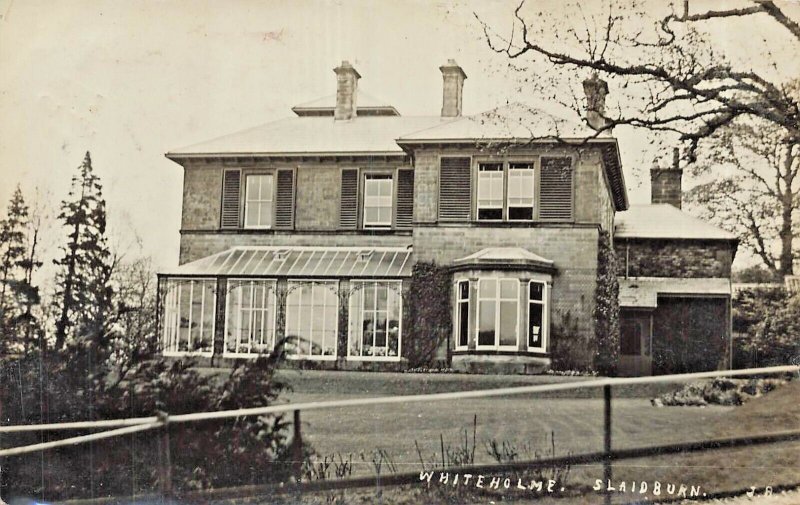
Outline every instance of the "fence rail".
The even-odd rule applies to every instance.
[[[375,477],[301,483],[302,441],[300,411],[417,402],[429,402],[520,395],[603,387],[604,413],[604,451],[522,462],[446,469],[450,472],[466,471],[473,472],[539,468],[559,465],[604,462],[604,480],[612,479],[612,461],[616,460],[762,444],[800,440],[800,430],[765,434],[754,436],[711,440],[619,450],[612,449],[611,431],[612,415],[612,387],[619,386],[658,383],[686,382],[701,379],[783,374],[800,372],[800,366],[771,367],[647,377],[600,379],[553,384],[431,394],[393,396],[310,402],[212,412],[203,412],[170,416],[164,413],[151,417],[85,422],[0,426],[0,434],[39,431],[81,430],[115,428],[110,430],[43,443],[0,450],[0,457],[14,456],[161,428],[164,440],[159,471],[161,495],[172,495],[170,459],[168,437],[170,424],[287,413],[293,412],[294,432],[292,447],[294,458],[295,491],[308,491],[365,487],[376,485]],[[200,493],[207,499],[239,496],[243,491],[251,496],[268,493],[272,488],[265,486],[247,486],[233,490],[213,490]],[[408,484],[419,480],[419,472],[379,476],[381,485]],[[74,501],[73,503],[107,503],[112,499]],[[606,503],[610,503],[611,494],[606,493]],[[197,493],[189,493],[184,496],[188,498]]]

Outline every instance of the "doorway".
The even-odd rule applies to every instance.
[[[622,311],[620,315],[620,355],[618,373],[622,376],[647,376],[652,375],[652,318],[650,312]]]

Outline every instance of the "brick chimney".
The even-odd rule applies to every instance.
[[[586,118],[589,125],[595,130],[599,130],[606,126],[607,120],[603,117],[605,113],[605,98],[609,91],[607,83],[594,72],[590,78],[585,79],[582,84],[587,101],[587,105]]]
[[[467,77],[462,68],[458,65],[454,59],[448,59],[446,64],[439,67],[443,77],[443,104],[441,112],[441,117],[457,117],[462,115],[462,101],[463,85],[464,81]]]
[[[337,76],[337,87],[336,102],[334,116],[334,120],[347,120],[355,118],[357,114],[357,83],[361,76],[352,66],[348,61],[342,61],[341,65],[333,70]]]
[[[656,165],[651,170],[651,203],[656,204],[665,203],[670,204],[679,209],[681,208],[682,194],[682,170],[679,166],[679,161],[680,153],[678,148],[673,149],[673,160],[672,167],[666,168],[660,168]]]

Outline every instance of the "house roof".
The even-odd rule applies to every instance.
[[[395,140],[405,133],[441,124],[453,119],[436,116],[371,116],[359,117],[353,120],[336,120],[326,116],[303,116],[283,119],[200,143],[168,152],[166,157],[173,158],[196,157],[215,155],[287,155],[310,154],[403,154],[404,152]]]
[[[672,278],[650,277],[637,277],[635,278],[619,278],[619,301],[621,307],[642,308],[657,308],[659,296],[685,297],[718,297],[731,296],[731,284],[728,278]]]
[[[493,248],[486,248],[462,258],[456,259],[453,263],[454,269],[483,268],[514,269],[523,268],[553,270],[553,261],[519,247],[495,247]]]
[[[305,277],[324,278],[329,277],[342,278],[354,277],[383,278],[410,277],[412,266],[410,259],[412,252],[411,247],[309,247],[251,246],[249,247],[236,247],[185,264],[160,274],[164,276],[184,276],[191,277],[214,276],[249,277]]]
[[[409,145],[429,142],[444,143],[490,143],[522,145],[526,144],[567,142],[600,145],[604,164],[609,180],[616,210],[625,210],[628,205],[617,142],[607,132],[600,136],[582,121],[562,118],[545,111],[517,103],[472,116],[460,117],[420,116],[407,117],[380,113],[359,116],[351,120],[334,120],[330,115],[312,114],[307,111],[327,109],[329,97],[294,108],[300,117],[287,118],[168,152],[166,156],[174,160],[196,157],[334,155],[403,155]],[[367,95],[367,105],[382,102]]]
[[[546,141],[573,139],[587,139],[597,137],[601,139],[611,139],[608,133],[598,136],[596,131],[583,122],[573,118],[561,117],[551,112],[517,102],[474,115],[461,117],[453,121],[414,132],[408,132],[397,140],[401,143],[456,141],[493,140],[506,142],[513,141],[528,143],[535,140]]]
[[[385,100],[379,99],[364,91],[359,88],[357,96],[357,111],[364,113],[372,113],[378,115],[400,116],[399,112]],[[332,94],[324,97],[297,105],[291,108],[298,116],[315,115],[320,115],[324,114],[329,116],[333,115],[336,103],[336,94]]]
[[[680,239],[703,240],[715,240],[738,241],[737,237],[733,234],[709,223],[686,213],[669,204],[647,204],[643,205],[631,205],[628,211],[616,213],[614,238]]]

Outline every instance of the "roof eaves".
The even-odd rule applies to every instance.
[[[284,158],[301,157],[404,157],[407,155],[405,151],[349,151],[315,152],[310,151],[304,152],[233,152],[223,153],[219,152],[199,153],[191,153],[171,152],[165,153],[165,157],[174,161],[182,159],[223,158],[245,158],[249,157],[260,158],[267,158],[280,157]]]

